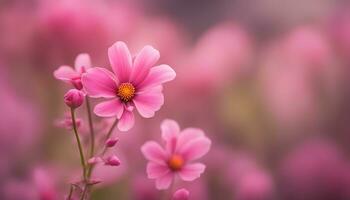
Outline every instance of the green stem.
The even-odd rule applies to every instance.
[[[73,124],[73,128],[74,132],[78,145],[80,157],[81,163],[83,170],[83,174],[84,180],[86,183],[87,177],[86,171],[85,160],[83,150],[79,136],[77,129],[75,117],[75,113],[73,108],[71,108],[71,115]]]
[[[89,99],[88,95],[87,97],[86,95],[86,102],[88,117],[90,132],[91,141],[90,148],[90,152],[89,156],[90,158],[93,157],[94,153],[95,137],[93,124],[91,110]]]

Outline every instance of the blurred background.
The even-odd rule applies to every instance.
[[[80,171],[79,159],[72,132],[59,127],[68,111],[63,102],[63,94],[70,87],[54,79],[53,71],[63,64],[72,66],[76,55],[83,52],[91,54],[93,66],[109,67],[106,49],[116,41],[125,41],[133,53],[137,53],[144,45],[150,44],[161,52],[161,62],[171,65],[177,73],[177,78],[165,86],[165,104],[153,119],[137,119],[135,127],[127,133],[116,133],[121,140],[116,150],[122,161],[121,167],[97,170],[95,175],[103,179],[103,183],[97,185],[93,194],[93,199],[115,199],[156,200],[160,198],[153,181],[147,179],[145,170],[146,162],[140,151],[140,146],[146,141],[152,139],[159,140],[161,121],[166,118],[178,120],[182,128],[191,127],[201,127],[213,142],[212,148],[202,161],[207,165],[206,172],[196,181],[182,185],[191,191],[191,199],[210,200],[230,199],[235,200],[350,200],[350,194],[350,40],[350,2],[343,0],[144,0],[119,1],[104,0],[0,0],[0,199],[9,200],[37,199],[44,200],[62,199],[69,189],[69,182],[78,176]],[[85,110],[81,109],[82,126],[86,125]],[[106,122],[101,121],[101,130]]]

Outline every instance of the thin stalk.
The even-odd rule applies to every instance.
[[[91,141],[90,148],[89,156],[90,158],[93,157],[94,153],[95,140],[95,136],[93,124],[91,110],[89,99],[88,95],[87,97],[86,95],[86,102],[88,117],[90,132]]]
[[[86,168],[84,155],[83,150],[79,136],[77,129],[75,117],[75,113],[73,107],[71,110],[71,115],[73,124],[73,128],[74,132],[77,142],[79,150],[80,157],[81,163],[83,170],[83,174],[84,180],[86,183],[87,177]]]
[[[118,122],[118,119],[116,119],[107,133],[105,140],[106,142],[107,140],[111,135]],[[87,177],[90,178],[94,165],[90,165],[90,166],[87,173]],[[108,148],[104,147],[102,152],[101,155],[102,156],[106,153],[107,149]]]
[[[71,184],[68,196],[68,200],[71,200],[72,194],[73,194],[74,186],[72,185]]]

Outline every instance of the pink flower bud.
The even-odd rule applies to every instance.
[[[103,160],[99,157],[93,157],[88,160],[88,164],[95,164],[100,162]]]
[[[75,108],[77,108],[82,105],[82,104],[84,100],[84,94],[83,92],[76,89],[70,89],[64,96],[64,102],[70,107],[74,109]]]
[[[172,200],[188,200],[189,198],[189,191],[183,188],[178,190],[174,193]]]
[[[108,157],[105,162],[106,165],[114,166],[118,166],[120,165],[120,161],[118,157],[114,155],[109,157]]]
[[[75,78],[71,80],[71,82],[76,89],[80,90],[84,89],[83,88],[82,82],[80,77],[76,78]]]
[[[113,147],[119,140],[120,139],[115,139],[109,138],[108,140],[107,138],[106,144],[105,142],[106,147]]]

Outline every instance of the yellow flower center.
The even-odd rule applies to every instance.
[[[176,171],[180,170],[183,167],[184,163],[184,158],[183,160],[182,156],[174,154],[175,155],[172,155],[168,162],[168,165],[171,170]]]
[[[120,85],[117,90],[117,95],[121,100],[125,102],[129,102],[135,95],[135,88],[132,84],[127,82],[128,83],[124,83],[120,84]]]

